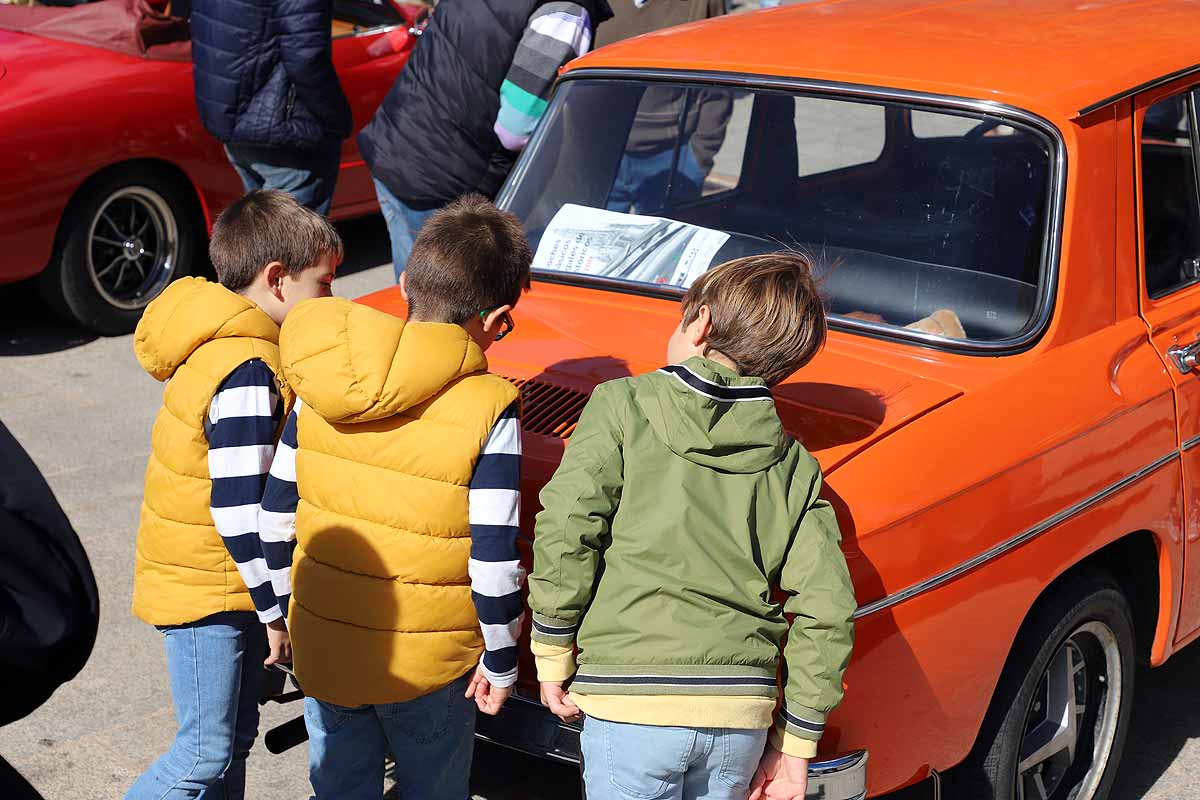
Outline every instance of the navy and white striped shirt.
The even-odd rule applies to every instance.
[[[204,431],[209,442],[208,465],[212,483],[210,509],[214,524],[249,591],[260,620],[265,623],[279,618],[259,538],[258,519],[262,495],[275,450],[275,437],[283,410],[274,374],[262,360],[252,359],[239,366],[221,384],[211,401]]]
[[[489,681],[499,689],[513,685],[517,676],[518,640],[524,616],[521,590],[525,577],[518,549],[520,502],[521,435],[517,402],[500,415],[482,449],[469,486],[469,517],[472,541],[468,566],[473,597],[485,645],[482,668]],[[269,580],[277,597],[279,611],[286,616],[291,592],[290,571],[295,541],[295,514],[299,499],[296,483],[297,418],[303,403],[298,400],[286,423],[269,474],[259,516],[259,531]]]

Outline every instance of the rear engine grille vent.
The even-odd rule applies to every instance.
[[[569,438],[575,428],[588,397],[586,393],[533,379],[509,379],[519,389],[522,403],[522,414],[521,425],[523,431],[563,439]]]

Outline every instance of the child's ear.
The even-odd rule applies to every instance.
[[[711,321],[710,308],[706,305],[701,305],[697,311],[697,315],[691,325],[691,342],[694,347],[699,347],[706,342],[711,331]]]
[[[407,273],[405,272],[401,272],[398,284],[401,295],[406,304],[410,301],[409,300],[406,283]]]
[[[268,264],[265,269],[268,289],[278,300],[284,300],[283,293],[283,281],[287,274],[282,262],[273,261]]]

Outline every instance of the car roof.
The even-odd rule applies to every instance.
[[[1135,88],[1200,64],[1200,2],[1193,0],[822,0],[699,22],[616,43],[575,61],[571,67],[625,67],[728,71],[868,85],[997,101],[1071,119]]]

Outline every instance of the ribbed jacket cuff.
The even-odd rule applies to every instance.
[[[531,637],[533,641],[551,645],[566,646],[573,646],[577,630],[577,623],[573,621],[554,618],[534,612]]]
[[[814,741],[819,741],[824,732],[826,716],[824,712],[784,701],[777,715],[777,723],[780,730],[788,735]]]
[[[802,738],[783,732],[780,727],[776,727],[771,732],[769,736],[770,745],[779,752],[789,756],[811,759],[815,757],[817,752],[817,740]]]
[[[535,658],[538,680],[542,682],[563,682],[574,676],[576,669],[573,646],[566,646],[552,645],[534,641],[531,645],[531,650]]]

